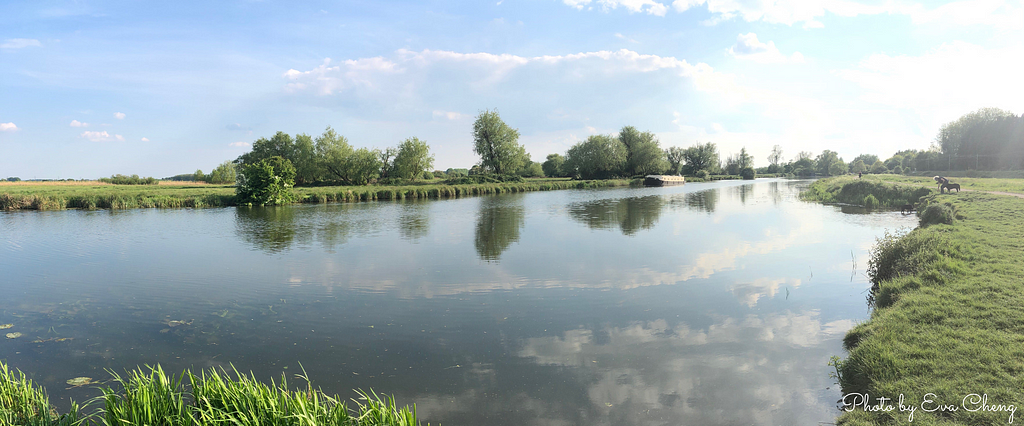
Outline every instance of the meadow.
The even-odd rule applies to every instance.
[[[2,182],[0,186],[0,210],[124,209],[137,208],[194,208],[231,206],[236,205],[234,186],[175,182],[162,182],[158,185],[116,185],[99,182]],[[292,188],[300,203],[348,202],[385,200],[453,198],[481,195],[538,191],[623,186],[631,185],[629,180],[572,180],[564,178],[539,178],[516,182],[446,185],[442,180],[424,181],[406,185],[329,186]]]
[[[868,274],[873,284],[869,301],[873,308],[870,319],[849,331],[843,342],[850,355],[845,359],[834,358],[835,374],[847,402],[861,402],[857,408],[840,415],[837,425],[905,424],[924,425],[1008,424],[1017,408],[1024,406],[1020,389],[1024,379],[1024,258],[1024,198],[976,192],[926,195],[920,200],[922,223],[916,230],[892,233],[878,240],[869,263]],[[1008,179],[971,180],[972,188],[1001,191],[1024,187],[1024,181]],[[891,176],[872,176],[868,182],[896,181],[900,185],[924,187],[932,179]],[[826,187],[857,185],[856,178],[840,178],[820,181]],[[944,220],[929,220],[932,211],[945,211]],[[896,404],[902,395],[905,410]]]

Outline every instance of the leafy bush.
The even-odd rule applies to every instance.
[[[751,167],[744,167],[739,171],[739,175],[745,180],[752,180],[756,177],[755,170]]]
[[[433,173],[429,171],[425,171],[422,175],[422,178],[426,180],[430,180],[434,179],[434,173]]]
[[[289,160],[275,156],[255,163],[243,165],[238,177],[236,192],[240,204],[255,205],[274,205],[285,204],[294,200],[290,190],[294,185],[296,170]]]
[[[701,169],[703,170],[698,170],[695,174],[695,176],[699,178],[704,180],[708,180],[710,175],[710,174],[707,170]]]
[[[156,185],[159,181],[152,177],[141,178],[136,174],[129,176],[118,174],[112,176],[109,178],[100,178],[99,181],[112,184],[123,185]]]
[[[880,203],[878,199],[872,194],[869,194],[863,198],[863,206],[869,209],[873,208],[878,207]]]
[[[920,213],[920,225],[923,227],[934,224],[953,224],[956,215],[955,209],[951,204],[945,203],[933,203],[924,208]]]

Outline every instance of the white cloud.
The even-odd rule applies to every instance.
[[[965,113],[983,107],[998,107],[1018,113],[1024,112],[1024,81],[1020,77],[1019,58],[1024,57],[1024,47],[989,49],[963,42],[952,42],[919,56],[875,54],[863,60],[858,68],[836,71],[837,75],[860,86],[861,100],[889,110],[902,110],[914,117],[921,124],[920,133],[930,136],[935,134],[942,124],[955,119]]]
[[[41,47],[41,43],[37,40],[33,39],[23,39],[19,38],[17,39],[7,39],[0,45],[0,49],[19,49],[27,47]]]
[[[82,122],[76,121],[78,120],[74,120],[69,124],[71,128],[72,127],[88,127],[89,125],[89,123]]]
[[[140,139],[142,140],[141,141],[145,142],[149,142],[150,140],[148,138],[144,137]]]
[[[762,63],[803,62],[803,55],[796,51],[791,57],[787,57],[781,53],[775,45],[773,41],[763,42],[759,41],[755,33],[738,34],[736,45],[735,43],[728,51],[732,56],[742,59],[746,59]]]
[[[614,33],[615,37],[629,42],[632,43],[639,43],[636,40],[631,38],[627,37],[620,33]]]
[[[15,131],[20,129],[12,122],[7,122],[9,123],[0,123],[0,131],[6,132],[7,131]]]
[[[979,25],[1015,29],[1024,28],[1024,5],[1014,1],[1000,0],[966,0],[949,3],[929,10],[923,3],[895,2],[868,2],[849,0],[779,0],[771,1],[749,0],[680,0],[659,2],[654,0],[596,0],[603,10],[614,9],[621,5],[631,12],[637,12],[644,8],[649,14],[663,16],[669,7],[681,13],[702,5],[714,16],[707,22],[713,24],[727,20],[738,18],[748,22],[761,21],[770,23],[790,25],[802,23],[805,28],[819,28],[824,26],[818,19],[829,14],[845,17],[886,14],[910,16],[915,24],[937,24],[947,26]],[[580,10],[593,0],[562,0],[565,4]]]
[[[112,115],[117,119],[122,120],[127,116],[124,113],[120,112],[116,112]]]
[[[660,16],[664,16],[668,9],[667,5],[654,0],[596,0],[596,4],[600,6],[601,10],[606,11],[623,7],[631,13],[644,12],[653,15]],[[581,10],[586,6],[591,4],[592,0],[562,0],[565,4],[575,8]]]
[[[85,131],[79,135],[93,142],[123,141],[125,140],[123,136],[118,134],[112,135],[105,131]]]
[[[449,120],[457,120],[468,117],[467,115],[456,112],[445,111],[439,110],[435,110],[431,113],[434,119],[443,118]]]
[[[303,72],[294,69],[290,69],[284,73],[284,77],[294,81],[287,86],[289,90],[300,91],[314,86],[321,94],[328,95],[340,91],[360,86],[373,88],[373,78],[382,73],[393,73],[399,71],[395,63],[380,57],[352,60],[347,60],[336,66],[330,67],[331,58],[326,58],[323,64],[312,70]]]
[[[234,147],[246,148],[251,147],[251,144],[246,142],[238,141],[239,142],[234,142],[229,144],[229,146]]]

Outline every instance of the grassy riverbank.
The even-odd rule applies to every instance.
[[[0,183],[0,210],[120,209],[141,208],[192,208],[232,206],[236,204],[234,187],[225,185],[183,184],[177,182],[168,184],[163,182],[159,185],[114,185],[97,182],[16,182],[12,183]],[[439,183],[425,182],[421,184],[396,186],[334,186],[293,188],[299,203],[347,202],[385,200],[451,198],[480,195],[566,189],[629,186],[630,180],[600,180],[578,181],[566,179],[528,179],[523,182],[446,185]]]
[[[922,226],[904,235],[890,235],[880,240],[869,264],[869,274],[875,286],[872,292],[874,308],[870,319],[851,330],[843,341],[850,356],[837,362],[837,376],[847,402],[858,402],[855,394],[871,396],[867,405],[892,405],[891,411],[869,411],[863,405],[838,417],[838,425],[912,424],[917,425],[988,425],[1022,421],[1015,411],[1024,407],[1024,265],[1024,198],[969,192],[949,194],[933,194],[922,199],[923,217],[930,211],[946,211],[948,220],[923,220]],[[906,410],[901,411],[897,400],[902,394]],[[840,179],[847,185],[855,184],[847,179]]]
[[[304,376],[297,377],[306,383],[305,388],[289,389],[285,376],[279,383],[262,384],[253,377],[233,371],[210,369],[196,375],[189,371],[178,375],[168,374],[159,367],[138,369],[123,376],[112,373],[112,382],[116,387],[100,386],[104,395],[82,407],[73,404],[70,412],[59,414],[50,404],[45,390],[37,386],[23,373],[0,362],[0,425],[62,426],[121,425],[199,426],[216,425],[257,426],[267,425],[294,426],[411,426],[419,424],[414,408],[398,407],[392,397],[359,391],[361,397],[351,410],[340,397],[326,394],[312,387]],[[94,385],[88,377],[69,381],[73,385]]]
[[[865,178],[859,178],[855,176],[843,176],[818,180],[812,183],[806,191],[801,194],[801,198],[811,201],[817,201],[825,203],[839,203],[860,205],[870,208],[896,208],[908,204],[916,204],[923,197],[936,192],[933,187],[926,187],[923,182],[909,181],[895,182],[881,179],[877,176]]]

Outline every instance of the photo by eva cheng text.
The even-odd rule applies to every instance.
[[[926,393],[919,404],[908,401],[902,393],[897,398],[885,397],[878,397],[872,400],[870,394],[850,393],[844,395],[842,399],[843,405],[843,410],[850,412],[859,409],[869,412],[895,412],[906,413],[909,422],[913,422],[916,411],[932,413],[937,412],[955,412],[959,411],[974,412],[998,412],[1007,413],[1007,422],[1012,425],[1017,407],[1013,404],[990,403],[987,394],[969,394],[960,399],[958,404],[949,404],[939,400],[938,396],[933,393]]]

